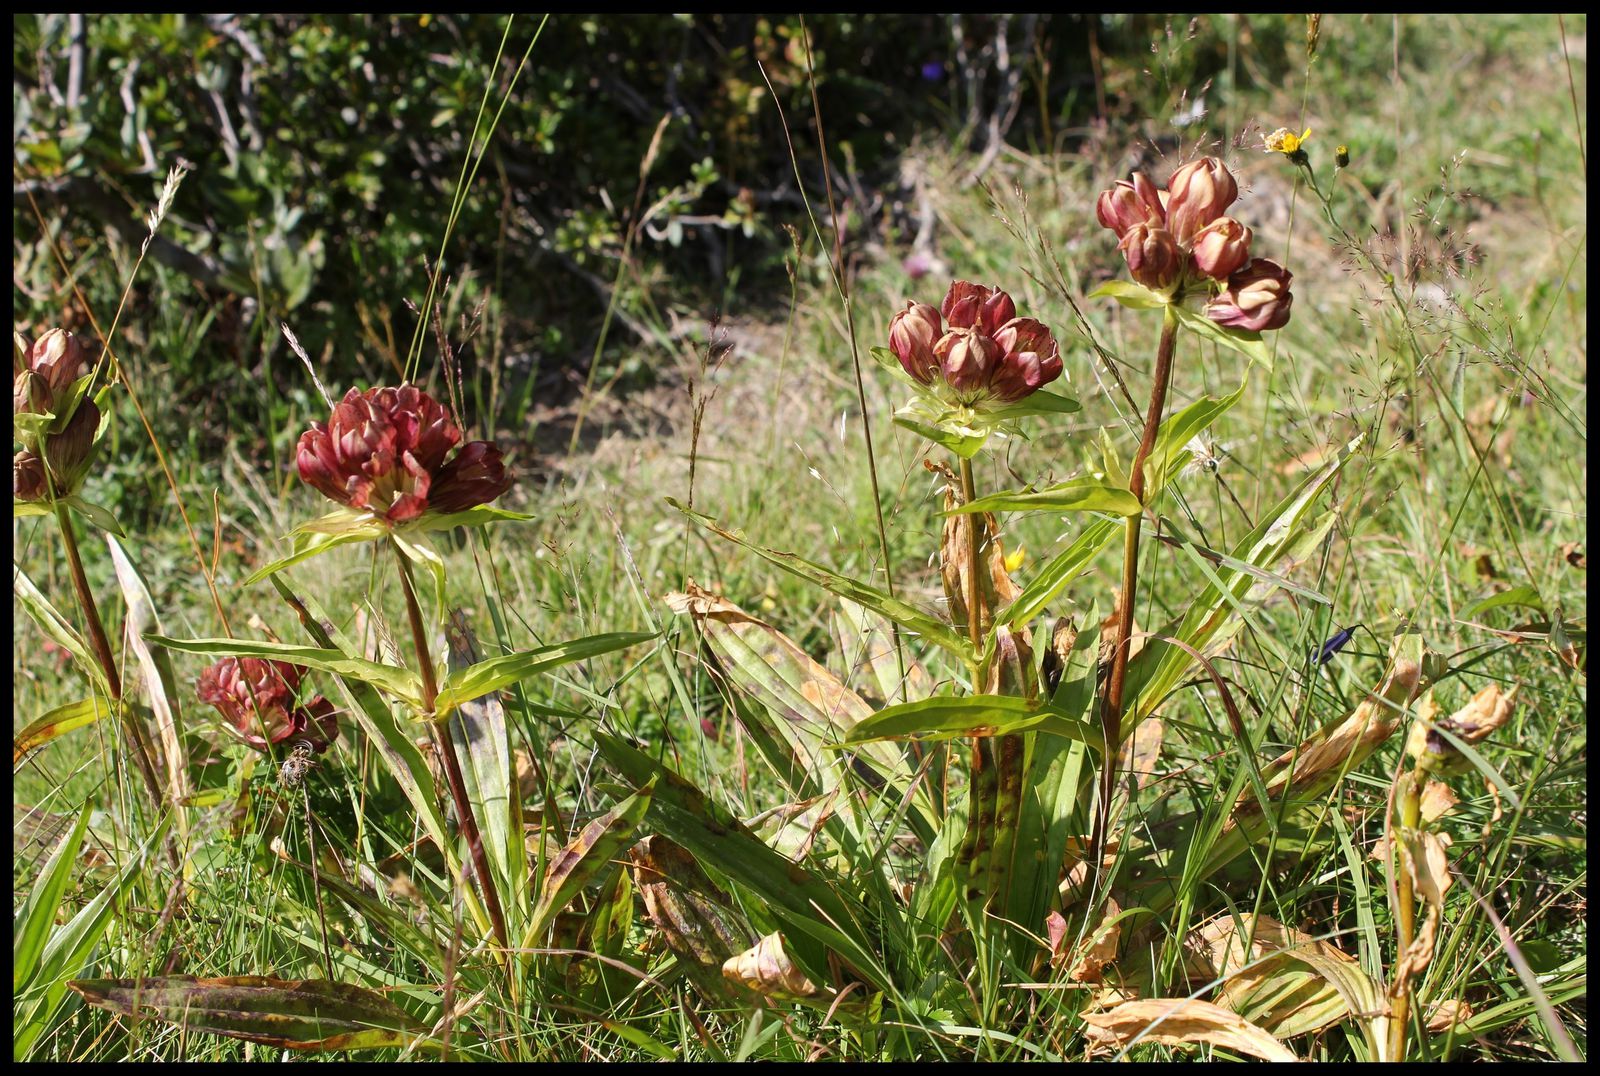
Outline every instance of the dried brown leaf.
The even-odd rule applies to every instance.
[[[792,962],[785,950],[781,933],[775,932],[763,937],[751,948],[728,959],[722,966],[722,974],[730,981],[767,997],[798,998],[814,997],[825,993]]]
[[[1298,1061],[1297,1057],[1272,1035],[1233,1012],[1214,1004],[1196,999],[1176,998],[1128,1000],[1102,1012],[1086,1012],[1082,1014],[1090,1041],[1106,1047],[1123,1048],[1136,1041],[1178,1046],[1206,1044],[1270,1061]]]
[[[1077,982],[1096,984],[1101,982],[1103,970],[1116,960],[1121,933],[1120,917],[1122,910],[1115,900],[1108,899],[1100,924],[1077,952],[1076,957],[1068,973],[1070,979]]]
[[[1460,802],[1448,785],[1436,780],[1428,780],[1420,798],[1420,817],[1424,823],[1431,823],[1444,815]]]

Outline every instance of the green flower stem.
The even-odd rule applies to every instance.
[[[113,653],[84,570],[73,527],[65,504],[58,499],[53,506],[62,537],[75,594],[84,616],[89,642],[95,660],[104,674],[114,707],[118,713],[130,745],[130,749],[145,784],[154,808],[159,812],[164,799],[162,783],[156,771],[146,731],[137,719],[123,704],[123,686]]]
[[[462,834],[466,837],[481,892],[498,942],[503,948],[510,949],[509,936],[491,871],[454,747],[449,721],[430,720],[436,750],[447,778]],[[424,713],[432,717],[438,693],[438,683],[427,639],[427,634],[407,559],[399,545],[390,538],[390,544],[396,556],[422,683],[422,702]]]
[[[1116,757],[1121,742],[1123,699],[1127,667],[1130,658],[1134,611],[1137,601],[1139,541],[1143,512],[1127,517],[1123,557],[1121,599],[1117,608],[1116,634],[1111,667],[1101,709],[1101,724],[1104,741],[1099,803],[1091,844],[1090,864],[1100,865],[1109,827],[1111,803],[1115,790]],[[1157,356],[1152,391],[1141,441],[1130,471],[1129,490],[1143,506],[1145,494],[1144,465],[1155,444],[1170,382],[1179,323],[1170,308],[1166,311]]]

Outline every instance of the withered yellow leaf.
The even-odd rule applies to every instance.
[[[1091,1042],[1118,1049],[1137,1041],[1176,1046],[1206,1044],[1271,1061],[1298,1061],[1297,1057],[1272,1035],[1234,1013],[1217,1005],[1196,999],[1175,998],[1129,1000],[1102,1012],[1082,1013]]]

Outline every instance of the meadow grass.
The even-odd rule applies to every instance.
[[[1225,150],[1242,177],[1241,215],[1296,274],[1294,321],[1275,339],[1272,369],[1250,369],[1244,399],[1205,435],[1216,468],[1190,467],[1158,510],[1190,541],[1225,551],[1332,449],[1366,434],[1328,502],[1339,510],[1330,537],[1289,573],[1303,594],[1278,590],[1218,661],[1243,707],[1247,743],[1236,742],[1208,678],[1188,679],[1164,706],[1160,756],[1118,816],[1125,842],[1203,860],[1216,812],[1248,789],[1242,751],[1262,765],[1365,697],[1383,674],[1389,636],[1407,619],[1451,665],[1434,694],[1447,714],[1489,682],[1520,686],[1517,710],[1452,785],[1461,800],[1440,823],[1458,876],[1418,998],[1469,1000],[1476,1022],[1413,1041],[1413,1057],[1550,1058],[1585,1049],[1586,681],[1546,641],[1499,634],[1540,618],[1580,633],[1586,620],[1586,216],[1582,53],[1571,98],[1555,20],[1456,17],[1430,24],[1431,45],[1392,63],[1382,21],[1334,20],[1300,80],[1271,92],[1214,92],[1204,127],[1312,128],[1308,150],[1325,185],[1336,143],[1350,145],[1351,165],[1329,186],[1331,220],[1283,156],[1259,152],[1259,133]],[[928,443],[888,421],[904,392],[866,358],[907,296],[937,303],[949,278],[1000,282],[1058,333],[1078,414],[1040,421],[978,462],[980,490],[1065,479],[1096,463],[1091,438],[1101,428],[1131,457],[1141,419],[1114,376],[1142,400],[1156,340],[1152,321],[1085,295],[1119,270],[1113,238],[1093,224],[1093,198],[1140,154],[1160,177],[1192,152],[1198,132],[1154,118],[1097,132],[1071,154],[1009,148],[975,186],[959,183],[970,158],[930,142],[912,150],[935,221],[942,272],[910,280],[892,243],[854,250],[848,313],[830,278],[826,250],[800,219],[793,296],[730,297],[718,324],[648,349],[661,373],[652,387],[624,392],[599,368],[578,439],[571,408],[499,407],[507,428],[477,433],[518,442],[519,486],[503,503],[534,519],[443,539],[453,603],[467,607],[486,649],[511,651],[606,631],[662,632],[659,643],[518,685],[506,709],[537,786],[522,808],[564,839],[631,792],[596,750],[597,726],[642,746],[748,821],[787,799],[707,667],[695,630],[663,602],[692,579],[769,622],[843,677],[834,598],[684,520],[668,495],[766,545],[884,585],[863,419],[870,420],[889,569],[899,596],[940,608],[938,482],[922,465]],[[182,696],[194,758],[213,758],[227,797],[191,813],[185,904],[173,914],[171,874],[154,858],[133,882],[82,978],[199,975],[335,976],[379,989],[469,1055],[515,1059],[1085,1058],[1085,994],[975,930],[973,952],[924,957],[883,1017],[785,1001],[708,1004],[639,917],[618,946],[641,973],[582,990],[547,967],[492,986],[491,958],[470,952],[446,872],[371,747],[349,735],[307,782],[318,856],[368,902],[321,893],[292,861],[312,858],[295,798],[236,772],[242,749],[215,745],[203,707]],[[1388,865],[1371,857],[1403,759],[1404,727],[1337,785],[1316,825],[1285,827],[1211,878],[1182,884],[1139,937],[1153,965],[1171,972],[1189,930],[1217,913],[1264,915],[1332,942],[1381,984],[1395,959]],[[302,629],[268,584],[238,587],[317,506],[284,466],[300,429],[327,410],[310,385],[285,402],[269,453],[164,448],[238,634],[300,641]],[[60,828],[93,802],[82,865],[60,900],[70,914],[100,891],[148,833],[148,808],[106,722],[53,741],[16,770],[18,906],[49,856],[41,820]],[[131,1023],[69,1000],[29,1051],[37,1059],[273,1059],[281,1051],[147,1021]],[[356,545],[288,573],[351,636],[410,651],[393,565]],[[143,523],[129,539],[168,637],[215,637],[221,630],[170,493],[137,509]],[[149,408],[175,396],[162,357],[203,345],[205,328],[157,304],[120,342],[119,356]],[[1146,542],[1138,623],[1171,621],[1215,569],[1190,546]],[[83,692],[35,627],[17,617],[16,726]],[[1169,411],[1233,389],[1247,373],[1240,355],[1184,339]],[[1007,516],[1003,534],[1024,578],[1078,535],[1080,516]],[[69,593],[48,529],[19,519],[16,560],[49,596]],[[1107,617],[1117,565],[1107,552],[1049,610]],[[1370,1056],[1348,1022],[1293,1044],[1301,1056],[1337,1060]],[[874,889],[847,853],[819,849],[810,865],[843,870],[859,893]],[[970,687],[961,665],[916,648],[932,682]],[[140,451],[137,421],[121,407],[107,457]],[[1306,656],[1341,628],[1360,626],[1345,651],[1320,667]],[[114,505],[151,487],[111,464],[88,491],[126,482]],[[776,922],[747,889],[733,888],[733,903],[765,934]],[[91,578],[115,594],[105,549],[86,540]],[[1194,1050],[1140,1042],[1131,1057],[1194,1057]],[[852,367],[851,314],[865,371],[865,417]],[[107,251],[88,271],[113,278],[130,267]],[[958,985],[975,1027],[951,1013],[945,991]],[[578,925],[558,919],[550,948],[572,945]],[[175,654],[184,692],[200,663]],[[1583,19],[1567,19],[1567,47],[1583,43]],[[1509,592],[1526,604],[1478,607]],[[151,291],[179,286],[157,269]]]

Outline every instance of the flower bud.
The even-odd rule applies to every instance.
[[[1179,243],[1188,244],[1199,230],[1222,216],[1238,195],[1237,182],[1223,162],[1216,157],[1205,157],[1182,167],[1174,173],[1168,184],[1167,227]]]
[[[82,398],[63,429],[45,439],[44,454],[57,498],[69,496],[78,490],[93,461],[96,438],[102,415],[92,400]]]
[[[1004,324],[1016,316],[1015,306],[1010,296],[1003,291],[966,281],[956,281],[952,285],[941,307],[941,313],[951,328],[977,328],[991,336]]]
[[[14,332],[14,413],[45,413],[52,409],[56,400],[78,377],[84,362],[83,350],[74,335],[58,328],[47,332],[29,347],[22,336]]]
[[[47,332],[34,343],[29,360],[30,368],[46,381],[52,393],[61,393],[79,376],[85,359],[82,347],[72,333],[56,328]]]
[[[1197,232],[1192,243],[1192,253],[1195,266],[1202,273],[1217,280],[1225,280],[1250,261],[1251,230],[1232,218],[1222,217],[1212,222]]]
[[[14,459],[14,498],[19,501],[36,501],[44,499],[48,491],[44,464],[37,455],[26,449],[17,453]]]
[[[1126,232],[1120,244],[1132,276],[1139,283],[1157,290],[1168,288],[1177,280],[1183,267],[1181,253],[1172,234],[1163,228],[1137,223]]]
[[[502,452],[495,446],[483,440],[467,443],[436,475],[428,499],[428,509],[441,512],[458,512],[493,501],[509,489],[513,481],[504,466]]]
[[[935,346],[935,353],[940,363],[945,381],[959,394],[970,395],[987,388],[991,376],[1002,355],[1001,347],[993,338],[974,328],[955,328],[946,333]]]
[[[931,305],[908,301],[906,307],[895,315],[890,324],[889,342],[890,348],[908,374],[923,384],[930,382],[939,365],[933,349],[942,332],[942,324],[939,311]]]
[[[1207,305],[1205,312],[1212,320],[1224,326],[1252,331],[1279,329],[1289,321],[1292,302],[1290,287],[1293,274],[1273,261],[1257,258],[1231,276],[1226,289]]]
[[[14,415],[29,414],[42,414],[48,412],[52,402],[49,387],[44,379],[29,369],[24,369],[14,375]]]
[[[1337,168],[1342,169],[1348,167],[1350,163],[1350,153],[1347,145],[1341,144],[1336,147],[1335,156],[1335,163]]]
[[[1058,346],[1048,328],[1036,320],[1029,318],[1014,318],[999,329],[993,339],[1002,352],[999,364],[989,382],[991,390],[997,398],[1009,402],[1020,400],[1059,376],[1062,369]]]
[[[1103,226],[1114,231],[1120,240],[1135,223],[1144,223],[1154,227],[1164,226],[1166,221],[1161,194],[1145,174],[1135,172],[1131,181],[1118,181],[1113,187],[1101,193],[1097,202],[1097,216]]]

